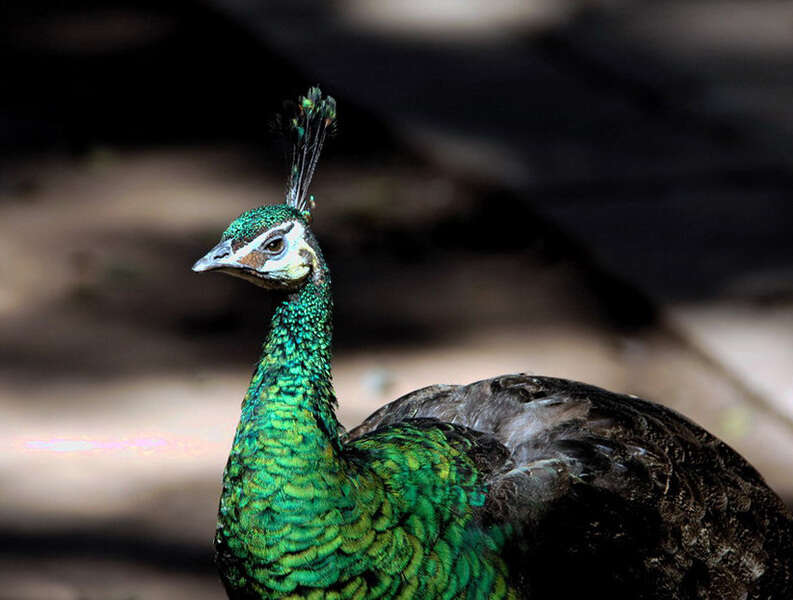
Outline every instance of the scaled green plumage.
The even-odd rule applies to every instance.
[[[377,432],[342,446],[334,409],[335,401],[330,380],[331,304],[328,279],[323,285],[307,284],[277,308],[262,357],[252,378],[225,473],[216,540],[220,564],[231,596],[253,592],[264,598],[452,598],[468,587],[465,598],[510,598],[505,581],[505,566],[499,558],[498,536],[471,525],[475,509],[482,506],[486,486],[466,451],[475,442],[454,434],[454,428],[433,423],[410,423]]]

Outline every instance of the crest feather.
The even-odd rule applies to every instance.
[[[336,100],[330,96],[323,96],[319,87],[311,87],[305,96],[299,96],[296,113],[286,125],[293,139],[291,167],[285,203],[309,217],[313,204],[313,197],[308,195],[308,189],[316,167],[325,138],[334,129],[336,121]]]

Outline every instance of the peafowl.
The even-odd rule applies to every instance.
[[[590,599],[784,600],[793,598],[793,517],[755,469],[723,442],[676,412],[645,400],[566,380],[520,374],[506,375],[468,385],[437,385],[415,391],[381,408],[355,429],[344,433],[337,420],[331,368],[331,276],[310,225],[314,199],[307,193],[322,145],[336,118],[336,102],[313,87],[298,102],[295,118],[288,122],[295,139],[285,204],[250,209],[230,224],[215,247],[194,264],[193,271],[217,270],[240,277],[279,295],[270,330],[242,404],[241,416],[225,471],[215,540],[216,560],[228,597],[236,599]]]

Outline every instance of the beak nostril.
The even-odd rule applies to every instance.
[[[233,255],[233,250],[230,242],[227,240],[222,242],[212,249],[203,257],[194,264],[192,270],[196,272],[202,272],[217,269],[227,265],[225,259]]]

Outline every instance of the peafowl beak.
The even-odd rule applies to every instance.
[[[195,272],[203,272],[236,265],[236,260],[234,259],[231,240],[226,240],[219,243],[204,256],[194,263],[191,269]]]

